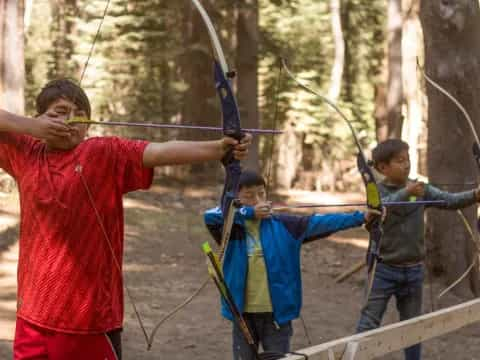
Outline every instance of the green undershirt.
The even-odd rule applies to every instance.
[[[260,233],[259,235],[260,224],[260,220],[246,220],[246,226],[247,234],[246,238],[247,242],[248,258],[248,267],[245,300],[245,312],[253,313],[266,312],[272,312],[271,298],[269,293],[268,280],[261,242],[260,241]]]

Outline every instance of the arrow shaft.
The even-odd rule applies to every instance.
[[[366,203],[340,203],[338,204],[302,204],[290,206],[281,206],[272,208],[273,211],[285,211],[290,209],[313,208],[341,207],[351,207],[366,206]],[[424,205],[447,205],[446,201],[442,200],[436,200],[432,201],[409,201],[387,202],[382,204],[387,207],[390,206],[401,206]]]
[[[68,124],[87,124],[91,125],[112,126],[135,127],[149,128],[170,129],[189,129],[193,130],[214,131],[214,132],[223,131],[223,128],[219,127],[201,126],[187,125],[167,124],[145,123],[118,122],[111,122],[89,121],[72,121]],[[256,134],[281,134],[284,132],[280,130],[260,129],[241,129],[245,132]]]

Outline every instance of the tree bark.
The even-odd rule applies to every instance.
[[[0,2],[0,26],[2,29],[0,60],[1,65],[0,69],[2,73],[0,77],[2,82],[0,97],[0,106],[5,109],[18,114],[23,114],[25,105],[24,98],[24,80],[25,76],[24,59],[24,26],[23,22],[24,6],[23,0],[5,0]]]
[[[237,25],[237,41],[236,61],[238,73],[237,84],[238,102],[242,124],[243,128],[258,128],[260,123],[259,119],[258,98],[258,49],[259,33],[258,29],[259,25],[258,20],[258,0],[245,0],[239,2]],[[245,166],[251,169],[259,171],[259,154],[258,149],[260,137],[256,136],[250,149],[248,158],[245,162]]]
[[[341,15],[341,5],[340,0],[330,0],[331,27],[334,43],[334,59],[330,76],[330,83],[327,96],[333,103],[337,103],[341,93],[342,87],[342,81],[345,63],[345,43],[342,26]],[[326,188],[330,191],[335,191],[336,181],[336,176],[338,172],[334,171],[335,167],[335,161],[331,156],[327,156],[318,143],[313,144],[313,169],[322,169],[321,173],[316,172],[314,189],[319,190]],[[336,115],[334,111],[330,111],[330,117],[334,118]]]
[[[214,83],[212,52],[210,38],[204,23],[200,15],[193,5],[189,4],[192,8],[189,12],[190,17],[186,20],[188,24],[187,45],[187,54],[182,64],[186,81],[189,86],[186,92],[183,114],[184,120],[186,124],[202,125],[208,126],[220,124],[221,115]],[[219,167],[218,163],[211,162],[195,164],[191,168],[191,172],[197,176],[201,174],[205,177],[216,177],[217,171]],[[213,24],[219,24],[214,18],[219,15],[212,5],[213,0],[208,1],[202,1],[207,11],[212,17]],[[214,135],[198,132],[190,133],[196,139],[211,139]],[[220,33],[218,26],[216,31]]]
[[[3,94],[4,90],[4,80],[5,82],[4,75],[5,70],[4,47],[4,34],[5,22],[6,22],[5,18],[5,14],[6,4],[7,0],[0,0],[0,106],[2,106],[2,98],[1,94]]]
[[[480,66],[478,60],[480,56],[480,13],[478,0],[439,1],[421,1],[420,16],[423,29],[425,46],[425,67],[427,74],[443,86],[464,105],[474,120],[477,130],[480,113]],[[431,86],[427,86],[427,93],[429,101],[428,114],[428,151],[427,156],[428,174],[432,182],[470,182],[477,179],[477,169],[471,153],[473,137],[466,120],[459,110],[452,102]],[[437,271],[445,271],[448,283],[458,278],[476,255],[475,248],[459,218],[451,212],[436,211],[430,214],[427,230],[431,240],[437,242],[439,252],[435,254],[434,263]],[[466,294],[469,288],[477,297],[479,293],[478,268],[467,279],[454,289],[457,293]],[[475,208],[469,207],[465,212],[474,229]]]
[[[417,59],[420,55],[420,51],[422,35],[418,15],[419,8],[417,0],[403,0],[404,9],[409,9],[404,14],[402,41],[403,65],[403,77],[406,119],[403,125],[402,135],[410,146],[411,177],[416,178],[418,174],[419,154],[418,148],[418,143],[423,124],[422,103],[421,75],[417,72]]]
[[[330,85],[328,93],[329,99],[336,103],[340,95],[345,59],[345,44],[343,36],[342,23],[341,24],[340,0],[330,0],[331,22],[332,31],[335,47],[335,55],[330,78]]]
[[[402,80],[402,24],[403,20],[402,7],[402,0],[389,0],[388,7],[388,87],[386,97],[386,103],[388,127],[388,138],[401,138],[402,126],[403,122],[402,117],[403,89]]]

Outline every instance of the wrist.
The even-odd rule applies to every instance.
[[[218,155],[218,160],[222,160],[225,156],[227,153],[227,148],[224,143],[223,139],[222,139],[215,141],[216,154],[217,153]]]
[[[34,119],[27,117],[18,117],[18,119],[16,122],[17,132],[28,135],[33,135],[34,121]]]
[[[256,215],[255,208],[250,206],[242,206],[239,210],[239,212],[244,219],[247,220],[251,220],[256,218]]]

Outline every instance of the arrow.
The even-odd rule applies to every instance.
[[[149,128],[172,129],[187,129],[209,131],[223,131],[223,128],[219,127],[207,126],[181,125],[175,124],[142,123],[130,122],[106,121],[92,121],[85,118],[74,117],[70,120],[65,121],[68,125],[83,124],[93,125],[110,126],[135,127]],[[254,134],[281,134],[284,132],[280,130],[260,129],[242,129],[242,131]]]

